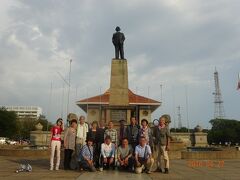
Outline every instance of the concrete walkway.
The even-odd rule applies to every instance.
[[[237,160],[210,160],[212,161],[206,160],[196,160],[192,161],[186,160],[174,160],[170,161],[171,168],[170,170],[170,174],[154,173],[149,176],[154,180],[161,179],[161,180],[166,179],[186,179],[193,180],[191,179],[208,180],[223,180],[240,179],[240,161],[239,159]]]
[[[223,180],[240,179],[240,160],[220,160],[222,161],[214,160],[213,161],[207,160],[197,160],[193,161],[183,160],[170,160],[170,174],[154,173],[148,175],[144,173],[140,174],[129,173],[125,172],[111,171],[107,171],[92,173],[88,172],[66,171],[62,170],[56,171],[49,171],[49,159],[23,158],[10,157],[4,156],[0,156],[0,179],[12,180],[35,180],[42,179],[40,180],[56,179],[60,180],[67,179],[81,179],[92,180],[90,179],[99,180],[103,179],[108,180],[118,180],[133,179],[140,180],[142,179],[147,180],[154,179],[152,180],[175,179],[191,179],[212,180],[217,179]],[[30,172],[15,173],[15,171],[18,167],[19,163],[28,163],[32,165],[34,171]]]
[[[87,179],[102,180],[106,180],[110,179],[115,180],[125,180],[123,179],[132,180],[151,180],[151,177],[144,173],[140,174],[131,173],[125,172],[120,172],[116,170],[114,171],[107,171],[92,173],[88,173],[88,172],[81,174],[78,178],[78,180]]]

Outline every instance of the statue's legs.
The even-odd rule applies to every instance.
[[[115,45],[115,59],[119,59],[119,46],[117,45]]]
[[[120,51],[120,55],[121,59],[124,59],[124,55],[123,44],[120,44],[119,47]]]

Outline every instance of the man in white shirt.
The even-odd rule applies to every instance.
[[[85,118],[84,116],[80,116],[79,118],[79,122],[77,128],[76,143],[76,154],[79,155],[82,148],[86,143],[87,134],[89,130],[88,125],[89,124],[85,123]]]
[[[152,154],[150,146],[146,144],[146,138],[143,136],[139,138],[139,145],[136,146],[135,151],[135,160],[136,164],[135,171],[137,173],[142,173],[144,167],[146,171],[146,173],[150,174],[151,173],[151,169],[153,165],[154,161],[153,157],[152,159]]]

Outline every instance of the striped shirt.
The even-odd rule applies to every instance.
[[[80,161],[85,159],[92,160],[93,160],[93,146],[88,146],[86,145],[88,144],[84,145],[80,153],[80,160],[79,158]]]
[[[106,129],[104,135],[104,139],[106,136],[110,136],[113,143],[116,143],[114,144],[118,145],[118,136],[117,138],[118,134],[116,129]]]

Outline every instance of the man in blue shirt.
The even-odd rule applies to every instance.
[[[79,163],[80,169],[83,168],[84,170],[88,170],[95,173],[96,169],[94,165],[93,158],[93,143],[94,139],[90,137],[86,140],[86,144],[83,147],[80,153],[79,158]]]
[[[143,169],[145,169],[146,173],[150,174],[151,173],[151,169],[153,165],[154,161],[153,157],[152,159],[152,154],[150,146],[146,144],[146,138],[143,136],[139,138],[139,145],[136,146],[135,151],[135,172],[138,173],[142,173]]]

